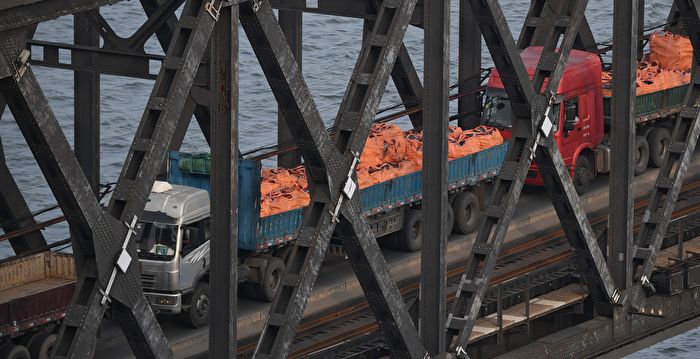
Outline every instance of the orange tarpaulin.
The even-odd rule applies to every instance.
[[[636,84],[636,94],[641,95],[680,86],[690,82],[690,71],[693,59],[693,50],[687,37],[673,34],[669,32],[658,32],[651,35],[650,47],[651,53],[646,55],[638,64]],[[603,96],[610,97],[612,86],[612,73],[607,71],[602,73],[603,89]]]
[[[689,39],[687,37],[673,34],[669,32],[660,31],[652,34],[650,40],[650,60],[658,62],[661,68],[672,70],[690,71],[692,66],[693,56],[693,49]]]
[[[392,124],[377,124],[372,127],[356,170],[359,188],[364,188],[420,170],[422,166],[422,131],[402,131],[400,127]],[[260,216],[264,217],[307,206],[310,200],[304,166],[298,166],[290,169],[278,168],[267,168],[262,170]],[[452,160],[501,144],[504,140],[497,129],[485,126],[480,126],[472,130],[464,131],[457,127],[450,126],[448,149],[448,158]]]

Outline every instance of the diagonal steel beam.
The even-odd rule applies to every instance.
[[[203,89],[193,86],[182,113],[173,139],[171,142],[170,150],[178,150],[181,146],[192,118],[193,114],[208,144],[211,144],[211,124],[209,112],[205,107],[195,101],[193,92],[204,91]],[[164,50],[168,49],[177,25],[177,17],[172,9],[165,15],[160,15],[160,10],[163,6],[156,0],[139,0],[145,12],[148,17],[157,16],[162,16],[167,18],[155,31],[156,37]],[[206,61],[208,56],[206,52],[203,61]]]
[[[392,79],[406,110],[420,105],[423,98],[423,86],[408,52],[403,42],[398,53],[397,59],[392,72]],[[414,128],[422,128],[423,124],[423,111],[410,114],[409,117]]]
[[[457,298],[447,321],[447,346],[451,345],[452,340],[457,337],[455,350],[458,355],[466,355],[466,348],[473,325],[480,312],[481,302],[501,248],[509,223],[513,216],[530,164],[537,153],[537,164],[541,169],[545,184],[570,243],[577,251],[580,262],[586,270],[594,270],[588,283],[593,293],[602,293],[605,301],[616,293],[601,252],[598,246],[585,214],[581,208],[567,169],[551,136],[551,130],[541,124],[550,122],[548,116],[571,49],[575,41],[582,18],[587,4],[586,0],[559,2],[553,5],[555,17],[546,20],[556,24],[543,43],[543,51],[532,81],[528,77],[498,1],[494,0],[471,0],[471,5],[512,104],[515,117],[513,123],[513,135],[507,155],[495,184],[490,204],[486,211],[486,218],[479,230],[457,293]],[[535,89],[541,89],[545,80],[549,80],[543,93],[535,93]],[[551,4],[542,3],[545,8]]]
[[[697,105],[700,93],[700,7],[697,1],[691,0],[675,0],[678,16],[678,20],[684,27],[694,48],[693,77],[692,86],[685,99],[685,105],[675,122],[668,148],[668,156],[660,170],[643,217],[639,233],[635,240],[633,268],[634,284],[631,294],[631,306],[638,309],[643,305],[645,296],[655,291],[649,280],[676,202],[689,164],[695,149],[700,131],[700,110]]]
[[[523,49],[528,46],[542,45],[546,42],[549,35],[554,30],[555,24],[553,21],[555,14],[555,8],[562,5],[562,2],[567,0],[532,0],[518,40],[518,48]],[[598,49],[589,24],[585,16],[581,21],[578,29],[578,33],[572,48],[590,52],[597,53]]]
[[[326,252],[331,235],[335,229],[341,238],[372,309],[378,319],[393,352],[408,357],[423,357],[425,353],[396,286],[392,280],[385,262],[360,209],[358,197],[352,193],[345,197],[340,192],[343,185],[356,180],[352,177],[354,160],[362,149],[396,56],[396,52],[406,29],[415,0],[400,2],[386,2],[379,8],[377,25],[361,53],[336,121],[335,143],[331,141],[291,51],[283,36],[269,3],[265,1],[256,4],[244,3],[240,5],[241,22],[305,161],[312,201],[305,211],[303,224],[298,233],[297,247],[289,261],[289,267],[271,309],[256,350],[255,358],[284,357],[287,353]]]
[[[391,76],[398,93],[404,106],[407,110],[420,105],[423,97],[423,87],[412,60],[404,43],[402,41]],[[414,128],[418,129],[422,128],[423,122],[423,111],[419,111],[409,115],[409,118]],[[365,20],[363,28],[363,42],[368,40],[370,34],[375,22],[374,20]]]
[[[37,224],[23,196],[7,166],[1,139],[0,140],[0,227],[7,233]],[[26,252],[45,247],[47,243],[41,231],[35,231],[16,238],[10,239],[10,243],[15,253],[19,255]],[[1,106],[4,110],[4,101]]]

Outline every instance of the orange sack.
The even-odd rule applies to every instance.
[[[686,76],[684,72],[677,70],[662,70],[650,80],[642,82],[638,82],[637,95],[640,95],[663,90],[675,87],[680,86],[686,83],[685,80]]]
[[[419,130],[402,131],[397,125],[379,124],[372,127],[361,156],[361,161],[356,168],[359,188],[364,188],[421,170],[422,160],[423,133]],[[267,168],[262,170],[260,209],[260,216],[265,217],[307,206],[310,200],[306,172],[303,165],[288,169],[282,168]],[[458,127],[450,126],[448,152],[449,160],[456,159],[502,143],[503,139],[497,129],[485,126],[480,126],[472,130],[464,131]]]
[[[384,155],[385,145],[384,141],[378,137],[369,137],[366,142],[363,150],[360,157],[360,163],[356,166],[358,170],[363,169],[367,170],[370,168],[378,166],[382,164]]]
[[[693,56],[693,49],[689,39],[687,37],[673,34],[669,32],[656,32],[651,35],[650,44],[651,53],[650,60],[658,62],[661,68],[668,69],[675,69],[685,71],[690,71],[692,66]]]

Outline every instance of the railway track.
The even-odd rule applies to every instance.
[[[289,358],[325,358],[344,357],[381,346],[383,341],[380,329],[366,301],[361,302],[331,311],[327,314],[302,323],[291,349]],[[569,246],[562,229],[554,231],[543,231],[536,235],[528,236],[503,250],[500,254],[494,277],[490,281],[490,289],[524,276],[541,274],[550,281],[570,275],[575,271],[575,259],[573,250]],[[672,217],[676,219],[700,211],[700,179],[683,186]],[[463,269],[463,263],[452,263],[447,274],[448,293],[447,303],[454,301],[454,293]],[[400,287],[400,291],[408,304],[417,297],[420,282],[416,279]],[[596,233],[601,233],[607,225],[607,213],[601,213],[590,218],[591,225]],[[249,339],[239,344],[239,357],[244,358],[251,357],[257,343]],[[635,221],[639,220],[649,200],[642,199],[635,201]],[[492,289],[486,296],[483,305],[488,305],[496,300]],[[506,289],[506,296],[523,290],[515,283],[512,289]],[[634,231],[638,232],[639,224],[635,224]],[[559,266],[553,273],[551,268]],[[685,227],[686,231],[692,228]]]

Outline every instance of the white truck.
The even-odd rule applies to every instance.
[[[166,314],[179,314],[186,323],[194,327],[200,327],[208,324],[209,314],[209,251],[210,229],[210,199],[207,191],[191,187],[175,185],[157,181],[154,186],[139,222],[136,237],[143,289],[145,295],[155,312]]]

